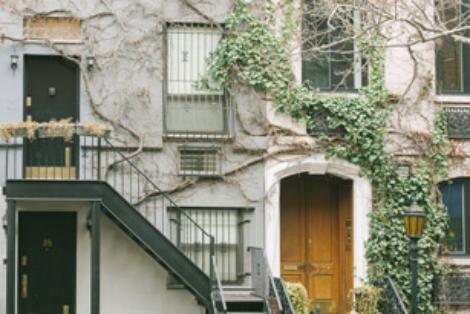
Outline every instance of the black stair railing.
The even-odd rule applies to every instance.
[[[274,282],[282,305],[283,311],[284,314],[295,314],[295,311],[289,296],[283,280],[282,278],[274,278]]]
[[[137,167],[131,159],[146,158],[129,153],[131,157],[127,157],[123,152],[126,148],[117,148],[107,139],[95,136],[75,135],[66,141],[61,137],[48,137],[29,139],[25,137],[12,137],[4,150],[5,164],[3,176],[5,180],[12,179],[35,180],[69,180],[106,181],[144,217],[157,229],[162,233],[192,261],[210,277],[212,272],[212,262],[211,258],[215,256],[215,248],[214,237],[207,232],[170,198],[161,188],[157,186],[149,176]]]
[[[381,293],[381,297],[378,303],[378,309],[380,313],[387,314],[408,314],[407,310],[399,293],[398,292],[392,279],[388,278],[384,285],[379,287],[383,289]]]

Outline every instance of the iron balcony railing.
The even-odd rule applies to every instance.
[[[433,302],[442,306],[466,306],[470,305],[470,273],[464,272],[455,272],[444,275],[435,277],[434,281],[433,294]]]
[[[150,177],[136,166],[131,157],[127,157],[124,152],[126,149],[118,148],[105,138],[75,134],[71,139],[65,140],[61,137],[49,137],[29,139],[25,137],[12,137],[9,143],[1,146],[0,157],[5,163],[0,169],[1,183],[10,180],[70,180],[105,181],[124,197],[132,206],[156,228],[171,240],[180,250],[209,276],[211,276],[213,264],[211,258],[215,257],[215,246],[214,237],[201,227],[186,211],[182,209],[160,188],[153,181]],[[167,213],[170,208],[172,212],[178,212],[178,225],[171,223]],[[183,238],[185,245],[183,250],[180,245]]]

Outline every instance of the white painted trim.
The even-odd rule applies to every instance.
[[[292,175],[304,172],[317,175],[324,175],[328,174],[341,178],[353,181],[354,229],[354,286],[361,286],[366,276],[367,267],[365,243],[368,237],[369,231],[369,221],[367,214],[371,212],[372,208],[372,190],[370,182],[367,178],[359,177],[359,167],[351,164],[343,160],[326,160],[324,154],[316,154],[308,157],[301,157],[294,159],[284,156],[286,160],[283,160],[282,156],[276,160],[271,160],[267,162],[265,170],[265,183],[266,195],[265,218],[265,246],[269,262],[275,276],[280,276],[280,182],[282,179]]]

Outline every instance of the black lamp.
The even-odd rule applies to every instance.
[[[404,221],[407,235],[411,241],[410,249],[411,253],[412,283],[412,309],[411,314],[417,314],[417,274],[418,252],[419,249],[418,244],[418,240],[421,238],[426,218],[426,215],[423,209],[417,204],[416,199],[414,199],[412,204],[409,209],[404,215]]]

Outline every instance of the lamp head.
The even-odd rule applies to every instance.
[[[414,199],[412,204],[409,209],[404,215],[404,220],[407,236],[411,239],[417,239],[421,238],[426,218],[426,215],[423,209],[417,204],[416,199]]]
[[[15,71],[17,69],[18,65],[19,56],[17,55],[11,55],[10,58],[11,56],[11,61],[10,65],[13,71]]]
[[[95,61],[95,57],[92,55],[91,55],[87,57],[87,69],[90,73],[93,70]]]

